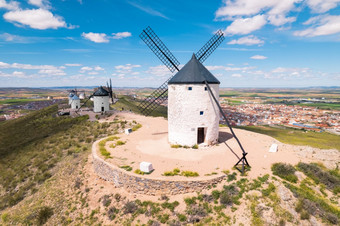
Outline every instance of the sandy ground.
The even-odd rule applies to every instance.
[[[242,152],[240,148],[227,127],[220,128],[219,144],[209,147],[199,147],[199,149],[171,148],[167,140],[167,120],[161,117],[156,118],[152,117],[147,117],[131,113],[120,113],[113,115],[112,119],[117,116],[122,120],[130,121],[134,120],[143,125],[142,128],[128,135],[124,134],[119,134],[120,140],[127,141],[125,145],[110,148],[110,141],[106,146],[113,158],[108,161],[119,166],[126,165],[132,166],[134,170],[139,168],[140,162],[144,161],[152,163],[155,170],[151,175],[143,175],[148,178],[158,178],[176,180],[185,180],[189,179],[182,176],[166,177],[161,175],[166,171],[170,171],[176,168],[198,172],[201,179],[206,179],[223,174],[222,170],[230,170],[242,155]],[[284,162],[292,164],[296,164],[300,161],[307,162],[321,162],[330,168],[335,168],[338,163],[340,166],[340,152],[337,150],[322,150],[305,146],[299,146],[284,144],[268,136],[235,128],[235,132],[247,153],[247,159],[252,168],[248,175],[251,179],[269,173],[272,164],[276,162]],[[274,143],[278,144],[278,152],[274,153],[269,153],[269,148]],[[218,174],[210,176],[206,175],[214,172]]]

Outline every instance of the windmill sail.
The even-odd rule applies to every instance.
[[[210,40],[195,54],[196,58],[202,63],[206,60],[217,47],[222,43],[225,38],[223,32],[220,30],[218,30]]]
[[[165,45],[154,32],[149,26],[140,34],[140,37],[155,54],[171,72],[179,71],[178,67],[180,63],[179,62]],[[154,110],[167,99],[167,83],[171,78],[170,78],[143,100],[141,102],[138,106],[142,114],[146,115],[150,115],[153,110]]]

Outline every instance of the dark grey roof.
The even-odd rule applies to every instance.
[[[109,94],[102,86],[100,87],[95,91],[93,95],[96,96],[109,96]]]
[[[178,72],[172,77],[168,83],[169,84],[204,84],[206,80],[209,84],[220,84],[220,81],[212,74],[208,71],[208,69],[199,62],[196,57],[194,53],[190,61]]]

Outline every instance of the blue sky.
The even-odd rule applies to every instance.
[[[110,77],[115,87],[156,87],[163,83],[171,74],[145,44],[140,40],[139,35],[144,28],[150,25],[183,66],[190,59],[193,52],[197,52],[211,37],[216,30],[221,29],[225,34],[226,39],[203,64],[221,81],[221,87],[296,87],[340,85],[340,0],[189,0],[185,1],[173,0],[29,0],[17,1],[13,0],[0,0],[0,87],[13,87],[20,86],[31,87],[104,85]]]

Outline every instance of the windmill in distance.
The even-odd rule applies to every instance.
[[[180,63],[150,27],[145,28],[140,35],[140,37],[155,54],[162,62],[172,73],[176,71],[180,71],[179,68]],[[146,115],[150,115],[155,109],[167,99],[168,82],[172,77],[172,76],[167,80],[158,88],[142,101],[138,106],[142,114]],[[218,30],[214,35],[195,55],[197,59],[202,64],[211,54],[223,41],[225,39],[222,31]]]

